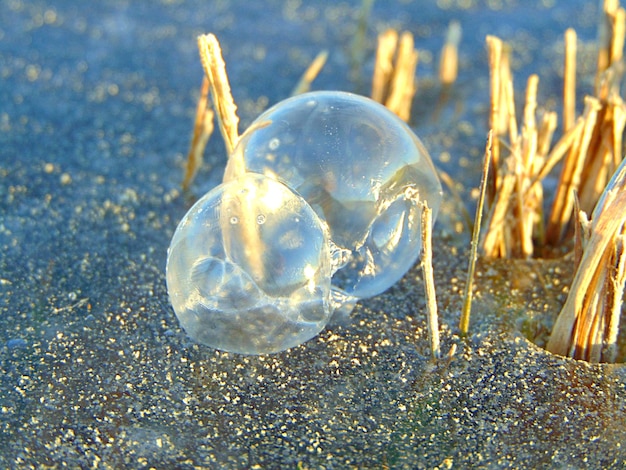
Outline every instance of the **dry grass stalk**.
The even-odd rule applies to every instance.
[[[603,194],[593,214],[591,223],[583,210],[578,216],[577,246],[579,250],[580,260],[570,293],[555,324],[547,348],[550,352],[593,362],[614,362],[617,357],[617,334],[619,326],[624,285],[626,278],[626,255],[624,251],[626,239],[626,161],[625,159]]]
[[[202,83],[200,95],[197,105],[193,135],[188,155],[186,168],[182,186],[184,191],[188,190],[198,170],[202,166],[203,155],[207,142],[213,131],[214,127],[213,122],[214,114],[211,108],[207,106],[208,102],[209,84],[209,79],[205,76]]]
[[[393,29],[389,29],[382,33],[378,37],[378,44],[374,71],[373,76],[371,98],[379,103],[383,103],[388,93],[389,84],[394,70],[394,66],[393,61],[398,41],[398,32]]]
[[[432,259],[432,211],[428,206],[427,201],[420,203],[421,209],[421,235],[423,250],[421,266],[423,271],[428,316],[427,323],[432,355],[434,359],[440,359],[440,340],[438,319],[438,315]]]
[[[549,217],[547,242],[554,246],[558,245],[566,235],[572,212],[574,190],[578,192],[581,209],[588,212],[594,207],[605,186],[622,159],[622,138],[626,121],[626,107],[619,94],[619,82],[623,66],[622,62],[624,42],[624,32],[626,28],[626,13],[617,2],[604,1],[605,17],[601,27],[600,37],[601,42],[598,57],[598,74],[596,82],[596,96],[585,99],[584,125],[579,138],[568,154],[561,173],[558,191]]]
[[[600,103],[596,98],[587,96],[585,100],[585,109],[583,117],[583,126],[572,145],[564,162],[548,221],[546,233],[546,242],[552,246],[557,246],[563,238],[571,218],[575,195],[579,190],[583,173],[585,158],[588,154],[591,137],[597,121],[598,113],[601,109]]]
[[[239,138],[238,127],[239,119],[236,113],[237,107],[232,97],[231,91],[226,70],[219,43],[216,37],[212,34],[206,34],[198,37],[198,44],[202,65],[206,75],[209,78],[212,101],[217,114],[220,130],[225,142],[229,156],[236,145]]]
[[[372,85],[372,99],[383,104],[402,119],[408,122],[410,115],[412,102],[416,91],[415,80],[415,75],[418,59],[418,53],[415,49],[413,35],[408,32],[403,32],[399,39],[397,31],[390,29],[379,35],[375,66]]]
[[[487,224],[487,228],[482,245],[483,251],[486,256],[494,258],[499,257],[510,257],[512,253],[510,248],[511,236],[508,227],[516,228],[517,224],[511,225],[508,223],[510,202],[511,202],[516,180],[513,169],[509,167],[504,173],[501,168],[497,170],[500,175],[494,178],[499,180],[498,188],[489,217]],[[511,163],[510,159],[507,163]]]
[[[626,22],[626,10],[620,6],[615,12],[612,19],[613,21],[613,32],[611,46],[611,64],[622,62],[626,30],[625,26]]]
[[[580,189],[581,208],[588,212],[593,208],[609,179],[623,158],[622,149],[622,137],[625,123],[626,107],[620,97],[616,94],[611,94],[608,99],[599,100],[597,123],[591,135],[588,151],[584,161],[582,170],[584,177]]]
[[[237,179],[245,174],[246,170],[242,152],[232,152],[239,139],[237,109],[232,96],[224,62],[218,40],[213,34],[199,35],[198,42],[202,64],[210,86],[211,96],[230,161],[230,171],[224,177],[225,182]],[[226,251],[240,249],[230,245],[236,237],[234,232],[238,232],[243,240],[243,247],[251,272],[252,277],[257,280],[263,278],[264,274],[262,255],[264,249],[256,219],[255,203],[256,185],[246,192],[240,191],[241,185],[227,187],[222,198],[222,209],[220,213],[220,223]],[[249,184],[249,180],[244,180],[243,185]],[[241,217],[231,215],[241,213]]]
[[[619,64],[622,60],[625,35],[626,30],[625,25],[626,12],[619,4],[619,0],[604,0],[603,5],[603,15],[600,21],[599,28],[599,48],[597,64],[596,85],[596,96],[602,96],[601,88],[604,74],[615,64]]]
[[[401,36],[396,60],[394,73],[391,82],[389,95],[384,105],[400,117],[403,121],[408,121],[410,117],[412,101],[416,91],[415,80],[415,73],[418,60],[418,52],[414,48],[414,42],[413,35],[408,32],[403,32]]]
[[[487,36],[486,41],[488,50],[490,79],[490,102],[489,127],[493,134],[493,142],[491,152],[491,172],[493,175],[500,162],[500,139],[499,137],[502,133],[500,129],[500,102],[501,90],[500,86],[501,68],[501,63],[503,44],[501,40],[494,36]],[[487,193],[489,202],[493,201],[497,190],[496,183],[497,179],[493,177]]]
[[[563,90],[563,131],[566,132],[573,127],[576,117],[576,65],[577,43],[577,36],[574,29],[570,28],[565,33],[564,83]]]
[[[611,52],[611,23],[610,16],[618,7],[619,0],[603,1],[603,7],[604,15],[601,16],[598,28],[598,37],[599,47],[597,60],[596,83],[596,88],[600,75],[609,67]]]
[[[556,126],[557,116],[553,113],[545,113],[539,123],[537,119],[537,95],[539,80],[536,75],[530,75],[527,84],[521,133],[517,124],[512,76],[509,61],[508,47],[498,38],[490,35],[487,39],[489,55],[491,90],[490,124],[494,126],[493,147],[491,154],[492,177],[488,195],[490,214],[482,247],[486,257],[531,257],[534,252],[534,239],[543,237],[543,189],[538,183],[547,166],[556,164],[555,155],[549,152],[551,142]],[[502,142],[508,139],[510,152],[506,157],[502,156]]]
[[[445,43],[441,53],[439,72],[439,78],[441,83],[445,86],[450,86],[456,81],[458,73],[458,48],[461,38],[461,27],[459,21],[452,21],[448,27]]]
[[[303,93],[308,92],[312,83],[326,63],[328,56],[328,50],[323,50],[316,56],[302,76],[297,84],[294,88],[291,94],[293,96]]]
[[[478,204],[476,210],[474,225],[467,276],[464,293],[463,304],[459,328],[462,335],[468,334],[471,310],[471,306],[473,295],[473,287],[475,268],[477,257],[483,209],[486,195],[486,191],[489,173],[489,169],[492,158],[491,154],[493,143],[493,131],[489,131],[488,137],[484,155],[482,174]]]

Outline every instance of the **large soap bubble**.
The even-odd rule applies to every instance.
[[[167,262],[167,285],[172,304],[182,326],[194,340],[217,349],[248,354],[257,354],[277,352],[300,344],[318,334],[326,325],[332,312],[330,304],[330,282],[333,270],[333,254],[326,224],[321,221],[306,201],[279,182],[261,175],[248,174],[214,188],[197,202],[180,222],[171,242]]]
[[[277,352],[300,344],[321,332],[335,310],[349,311],[358,299],[378,294],[392,285],[410,269],[421,253],[421,202],[426,201],[436,215],[441,201],[441,187],[431,161],[421,142],[401,120],[382,106],[366,98],[342,92],[307,93],[279,103],[259,117],[243,135],[228,162],[223,183],[200,199],[180,222],[168,250],[167,283],[174,310],[187,333],[198,342],[227,351],[252,354]]]
[[[441,200],[441,186],[430,158],[424,146],[407,125],[385,107],[367,98],[344,92],[314,92],[300,95],[281,102],[262,114],[242,137],[234,151],[234,159],[242,157],[247,170],[279,180],[304,197],[315,211],[329,226],[331,239],[345,254],[345,263],[333,276],[332,283],[337,303],[345,302],[349,307],[358,299],[381,293],[400,279],[416,262],[421,250],[419,201],[427,201],[435,219]],[[235,171],[230,163],[226,170],[226,179]]]

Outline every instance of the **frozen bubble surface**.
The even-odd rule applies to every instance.
[[[327,228],[305,200],[278,181],[256,174],[248,174],[215,188],[200,199],[189,211],[180,223],[172,239],[167,259],[167,285],[172,304],[182,326],[194,340],[217,349],[247,354],[257,354],[277,352],[300,344],[318,334],[327,323],[331,314],[330,299],[332,269],[330,243]]]
[[[441,200],[441,186],[430,158],[422,143],[405,123],[383,106],[367,98],[345,92],[314,92],[299,95],[279,103],[260,116],[243,136],[234,152],[242,154],[248,170],[280,180],[304,197],[314,210],[328,225],[332,241],[338,248],[346,250],[345,263],[333,276],[332,283],[338,299],[348,300],[372,296],[381,293],[400,279],[418,259],[421,249],[419,200],[426,200],[436,216]],[[226,168],[227,177],[232,169]]]

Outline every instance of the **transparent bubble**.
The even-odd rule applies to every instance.
[[[296,96],[279,103],[261,115],[242,137],[234,152],[244,157],[247,170],[279,180],[304,197],[321,219],[328,224],[331,239],[344,263],[332,278],[335,302],[351,305],[358,299],[379,294],[399,280],[417,262],[421,249],[419,200],[427,200],[435,219],[441,200],[441,186],[430,158],[422,143],[405,123],[383,106],[369,99],[344,92],[314,92]],[[227,179],[233,170],[229,165],[226,170]]]
[[[328,228],[304,200],[280,182],[260,175],[249,174],[215,188],[199,200],[188,212],[178,226],[168,251],[167,282],[171,302],[182,326],[194,340],[217,349],[248,354],[257,354],[277,352],[300,344],[317,335],[327,323],[332,313],[330,302],[330,284],[333,268]]]

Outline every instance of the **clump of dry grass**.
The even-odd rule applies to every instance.
[[[558,118],[555,112],[537,113],[537,93],[539,78],[532,74],[527,83],[521,130],[518,129],[508,48],[499,38],[487,37],[491,84],[490,125],[494,133],[491,163],[493,177],[488,193],[490,213],[482,244],[484,255],[495,258],[530,257],[567,245],[575,233],[575,277],[567,300],[556,322],[547,349],[556,353],[590,361],[616,361],[617,337],[624,285],[624,223],[626,219],[626,188],[622,139],[626,121],[626,106],[618,92],[623,66],[622,59],[626,26],[626,13],[617,0],[605,0],[601,27],[595,93],[584,98],[584,112],[577,118],[575,114],[576,60],[576,32],[570,28],[565,34],[562,136],[551,146]],[[557,188],[548,215],[544,216],[543,180],[561,160],[562,166]],[[585,216],[597,205],[590,222]]]
[[[575,254],[577,270],[568,297],[554,326],[547,348],[550,352],[593,362],[615,362],[617,355],[617,339],[621,314],[622,299],[626,276],[626,160],[624,160],[606,189],[594,212],[590,222],[583,210],[578,211]]]
[[[491,160],[492,176],[489,188],[487,201],[490,211],[485,234],[482,243],[483,252],[488,257],[531,257],[534,250],[533,238],[540,237],[543,230],[543,192],[540,181],[563,155],[572,138],[568,133],[550,151],[550,143],[556,127],[557,115],[553,112],[546,113],[538,120],[536,114],[539,79],[536,74],[529,77],[526,90],[522,126],[519,132],[516,116],[512,76],[509,59],[509,48],[498,38],[488,35],[487,42],[489,57],[491,88],[490,126],[494,133]],[[507,148],[510,153],[502,155]],[[505,147],[507,136],[509,143]]]
[[[576,33],[572,28],[565,32],[565,46],[563,108],[563,134],[555,144],[551,145],[559,117],[552,111],[538,113],[537,94],[540,77],[531,74],[527,82],[521,131],[518,127],[508,46],[495,36],[487,36],[491,89],[490,126],[495,131],[492,155],[492,180],[488,194],[490,214],[482,244],[483,252],[487,257],[506,258],[516,257],[525,258],[561,245],[573,234],[571,221],[576,193],[582,210],[591,211],[622,158],[622,137],[626,121],[626,107],[619,94],[619,81],[621,74],[625,24],[624,10],[613,1],[606,0],[604,28],[611,34],[600,34],[606,40],[600,47],[595,95],[586,97],[582,116],[575,117],[576,51]],[[556,193],[547,216],[544,216],[544,202],[542,181],[562,159],[563,163]]]
[[[418,53],[414,46],[414,38],[410,32],[403,32],[400,36],[395,29],[389,29],[378,36],[378,45],[374,72],[372,82],[371,98],[383,104],[403,120],[408,121],[410,117],[412,101],[416,92],[415,74],[418,61]]]

